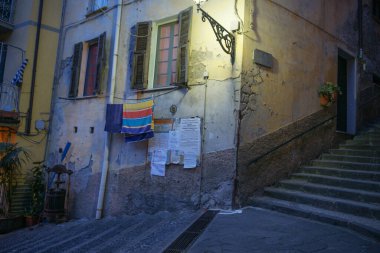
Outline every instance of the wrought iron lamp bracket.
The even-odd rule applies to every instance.
[[[206,23],[206,19],[207,19],[212,27],[213,30],[217,40],[222,48],[224,52],[231,55],[231,62],[234,63],[235,55],[235,36],[221,25],[206,12],[202,9],[201,9],[199,3],[197,6],[197,12],[201,11],[202,15],[201,20]]]

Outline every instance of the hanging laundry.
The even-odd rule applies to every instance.
[[[154,137],[154,133],[153,131],[149,131],[149,132],[141,134],[136,135],[132,135],[126,134],[125,137],[125,142],[129,143],[132,142],[136,142],[146,140]]]
[[[152,99],[142,102],[128,104],[124,104],[123,107],[122,128],[121,132],[126,133],[132,135],[136,135],[140,134],[147,133],[153,130],[153,104],[154,104]]]
[[[107,104],[106,113],[106,118],[105,131],[113,133],[121,133],[122,127],[122,126],[123,104]]]
[[[23,77],[24,71],[28,62],[28,59],[24,59],[24,60],[21,65],[19,69],[17,71],[11,82],[12,86],[13,85],[21,86],[21,85],[23,81]]]

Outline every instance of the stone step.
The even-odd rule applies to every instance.
[[[24,229],[25,230],[18,230],[8,234],[2,235],[2,247],[0,247],[0,253],[11,252],[22,252],[26,248],[33,246],[33,244],[51,238],[56,237],[64,233],[65,230],[70,230],[78,226],[78,225],[88,223],[89,221],[85,219],[75,220],[56,225],[51,223],[43,223],[39,225],[32,230]],[[27,230],[27,238],[25,238],[25,234],[26,230]],[[18,238],[22,238],[22,240],[17,240]]]
[[[358,135],[354,137],[353,140],[361,140],[376,141],[380,141],[380,136],[378,137],[374,137],[363,135]]]
[[[253,206],[269,209],[292,215],[306,218],[330,224],[348,228],[361,234],[370,237],[380,241],[380,221],[378,220],[365,218],[339,212],[326,210],[308,205],[286,201],[272,198],[268,197],[260,197],[253,199]]]
[[[337,168],[347,169],[356,170],[375,171],[380,171],[380,165],[378,164],[368,163],[348,162],[344,161],[328,160],[322,160],[319,159],[311,161],[311,165],[320,167]]]
[[[367,157],[355,156],[341,155],[327,154],[323,154],[321,157],[322,160],[326,160],[345,161],[349,162],[366,163],[371,163],[378,164],[380,167],[380,158],[374,157]]]
[[[357,156],[366,157],[380,157],[380,151],[362,150],[343,149],[331,149],[329,150],[330,154],[339,155]]]
[[[320,175],[316,175],[304,173],[295,173],[291,175],[293,179],[298,179],[305,180],[312,183],[322,184],[327,185],[341,187],[345,188],[356,189],[375,192],[380,192],[380,183],[375,182],[366,180],[350,179],[349,179],[338,177]]]
[[[120,250],[123,251],[125,246],[131,246],[138,243],[138,242],[151,233],[156,229],[156,226],[160,226],[163,221],[162,218],[155,217],[146,221],[142,224],[129,231],[129,230],[124,231],[116,235],[110,240],[102,244],[92,248],[89,252],[116,252]],[[124,252],[128,252],[126,249]],[[134,251],[129,251],[132,252]]]
[[[267,187],[269,188],[265,188],[264,194],[270,197],[293,202],[309,205],[320,208],[333,211],[341,212],[364,217],[380,220],[380,204],[371,204],[349,200],[331,197],[327,197],[319,195],[297,191],[292,190],[288,190],[281,188]]]
[[[370,203],[376,203],[380,204],[380,193],[366,191],[354,189],[345,188],[333,186],[329,186],[320,184],[312,183],[302,180],[294,180],[288,179],[290,180],[283,180],[279,182],[279,186],[283,188],[291,190],[295,190],[305,192],[338,198],[341,198],[350,200],[363,202]]]
[[[374,145],[368,146],[370,145],[353,144],[342,144],[338,146],[341,148],[346,149],[350,149],[367,150],[371,150],[380,151],[380,145]]]
[[[378,172],[372,171],[352,170],[348,170],[337,168],[318,167],[316,166],[302,166],[299,171],[300,173],[304,173],[322,175],[332,176],[345,178],[356,179],[367,180],[371,181],[380,182],[380,171]]]
[[[370,139],[364,140],[360,140],[354,139],[356,140],[348,140],[344,143],[347,145],[364,145],[375,146],[379,146],[380,144],[380,140],[374,140]]]
[[[98,230],[102,231],[105,230],[109,225],[106,221],[102,221],[98,222],[96,226],[95,226],[93,222],[87,222],[75,223],[74,221],[74,225],[69,230],[65,229],[61,229],[59,233],[54,232],[50,234],[47,234],[43,237],[38,237],[38,241],[36,238],[27,240],[26,243],[15,248],[8,252],[41,252],[48,247],[59,243],[63,240],[72,239],[85,233],[91,231],[95,227],[99,227],[102,228]],[[117,224],[117,221],[114,223]]]
[[[154,220],[150,217],[145,217],[136,219],[129,219],[121,223],[117,218],[111,220],[107,220],[102,228],[95,226],[88,230],[82,231],[76,235],[66,238],[62,239],[58,242],[49,245],[45,245],[45,249],[41,249],[37,252],[43,253],[44,252],[65,252],[74,248],[79,244],[85,241],[91,241],[93,246],[96,248],[100,247],[107,243],[111,239],[124,233],[134,230],[138,227],[145,227],[150,226],[156,224],[151,220]],[[93,240],[93,237],[101,233],[104,233],[104,240],[97,237],[97,240]],[[76,252],[80,252],[85,250],[77,249]],[[95,250],[86,250],[88,252],[95,252]],[[111,250],[107,252],[113,252]]]

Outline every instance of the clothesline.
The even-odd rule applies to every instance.
[[[124,98],[116,96],[113,97],[115,98],[126,101],[139,101],[156,98],[164,95],[168,94],[177,90],[182,87],[177,87],[167,92],[156,95],[143,98],[138,98],[134,99]]]

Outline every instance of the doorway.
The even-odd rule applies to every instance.
[[[341,89],[342,95],[338,96],[337,103],[337,121],[336,130],[340,132],[351,134],[356,134],[356,69],[355,58],[339,48],[338,53],[338,64],[337,83]]]

